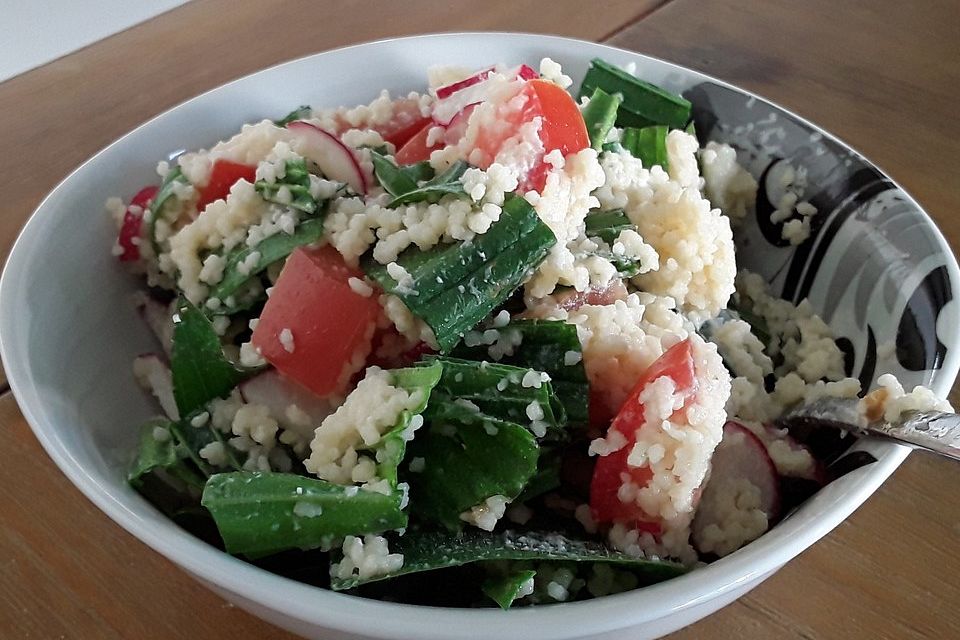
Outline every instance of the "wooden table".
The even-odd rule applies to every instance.
[[[514,30],[553,33],[612,43],[700,69],[769,97],[837,133],[884,167],[929,210],[955,247],[960,246],[957,143],[960,138],[960,72],[957,67],[960,3],[950,0],[905,3],[889,0],[856,3],[730,0],[614,0],[600,10],[580,0],[554,0],[546,7],[531,0],[493,0],[465,9],[444,2],[339,2],[336,7],[312,1],[264,3],[199,0],[0,85],[0,195],[0,260],[5,257],[20,226],[45,193],[79,162],[143,120],[197,93],[275,62],[354,42],[434,30]],[[43,453],[8,392],[0,396],[0,422],[5,448],[0,474],[0,632],[1,638],[291,638],[222,601],[117,527],[79,495]],[[749,595],[715,615],[671,637],[678,639],[857,638],[959,638],[960,516],[960,466],[915,454],[868,503],[844,524]]]

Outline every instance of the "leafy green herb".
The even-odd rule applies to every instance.
[[[538,460],[536,473],[532,476],[516,499],[517,503],[527,501],[560,487],[561,483],[560,477],[562,462],[560,446],[555,443],[541,443],[541,448]]]
[[[175,425],[166,419],[156,418],[148,421],[141,426],[137,457],[129,469],[127,479],[134,488],[141,488],[147,476],[157,471],[163,471],[189,485],[203,487],[204,478],[196,473],[186,462],[189,458],[184,448],[179,445],[170,429]],[[166,437],[162,434],[166,430]]]
[[[496,363],[480,362],[447,357],[430,357],[425,361],[443,364],[443,373],[435,389],[435,393],[450,399],[468,410],[459,422],[483,423],[489,417],[503,421],[524,424],[532,422],[528,412],[533,411],[545,428],[561,428],[567,419],[549,381],[540,381],[540,371]],[[427,419],[434,419],[434,411],[444,405],[437,401],[428,406],[426,413]]]
[[[532,269],[539,265],[557,240],[552,232],[539,218],[532,206],[521,197],[511,197],[504,205],[500,218],[487,232],[476,237],[469,243],[456,243],[438,246],[425,252],[414,247],[403,252],[395,261],[409,273],[413,282],[402,286],[388,274],[385,266],[366,255],[362,263],[365,272],[387,292],[398,296],[412,313],[424,320],[433,330],[442,352],[447,353],[458,343],[465,332],[472,328],[512,294]]]
[[[475,531],[465,531],[457,535],[441,532],[408,531],[390,550],[404,555],[404,566],[396,572],[362,579],[358,577],[344,579],[334,578],[330,586],[335,590],[345,590],[365,583],[382,580],[401,575],[458,566],[475,562],[497,560],[522,560],[608,563],[631,569],[651,583],[668,579],[681,575],[687,571],[682,565],[669,561],[638,558],[610,550],[600,543],[575,540],[556,533],[522,532],[509,531],[491,534]]]
[[[424,466],[419,472],[409,474],[411,510],[425,520],[438,523],[452,530],[457,530],[463,524],[459,515],[493,496],[501,495],[509,499],[515,498],[535,472],[539,448],[529,429],[516,424],[502,423],[495,427],[477,423],[442,423],[432,419],[429,427],[422,429],[410,445],[410,457],[424,459]]]
[[[228,553],[258,557],[293,548],[306,549],[331,546],[336,539],[344,536],[377,533],[406,526],[407,518],[400,508],[401,494],[397,492],[390,495],[337,485],[321,480],[286,473],[231,472],[211,476],[204,489],[201,503],[213,515]]]
[[[739,295],[731,300],[728,306],[730,311],[734,312],[738,318],[750,325],[751,331],[761,342],[765,347],[769,347],[771,340],[771,333],[768,325],[765,319],[754,312],[752,303],[743,296]]]
[[[298,247],[318,242],[324,237],[324,220],[320,218],[312,218],[302,222],[297,226],[292,235],[277,233],[263,240],[254,247],[240,245],[227,254],[223,277],[210,293],[210,297],[221,300],[221,306],[210,313],[218,315],[229,315],[237,310],[237,305],[227,305],[227,299],[269,267],[273,263],[286,257]],[[247,262],[254,252],[257,256],[252,265]]]
[[[446,170],[415,189],[396,194],[394,199],[386,206],[393,208],[401,205],[424,201],[433,203],[438,201],[445,195],[465,196],[466,192],[460,179],[465,172],[469,168],[468,164],[462,161],[458,161]]]
[[[370,150],[371,156],[374,166],[374,172],[379,182],[389,194],[395,197],[399,197],[419,189],[419,182],[434,178],[434,171],[430,164],[426,161],[399,167],[383,154],[375,150]]]
[[[615,141],[613,142],[608,142],[603,144],[601,148],[602,152],[619,153],[623,151],[623,147],[619,141]]]
[[[497,330],[507,334],[515,332],[517,343],[511,354],[501,356],[500,363],[545,372],[550,376],[552,388],[564,409],[569,423],[575,425],[586,425],[588,421],[589,387],[582,359],[582,348],[574,325],[561,321],[535,320],[515,320]],[[453,354],[459,357],[474,360],[484,360],[492,357],[486,346],[467,347],[460,344]],[[568,359],[577,360],[568,364]]]
[[[616,120],[618,109],[621,103],[621,97],[617,95],[612,95],[597,87],[583,110],[583,115],[593,149],[600,151],[608,134],[613,127]]]
[[[174,317],[174,328],[171,358],[171,367],[174,395],[180,416],[188,416],[214,398],[226,396],[237,384],[257,371],[236,366],[225,357],[220,340],[209,319],[196,307],[185,299],[181,299]]]
[[[762,344],[765,352],[770,348],[770,335],[766,322],[752,312],[752,305],[748,305],[739,309],[732,298],[728,308],[720,311],[718,315],[702,323],[698,329],[698,333],[706,340],[721,346],[721,342],[716,337],[717,329],[730,321],[741,320],[748,324],[751,332]],[[733,377],[743,375],[743,371],[739,369],[727,357],[723,356],[723,349],[721,349],[722,360],[724,365]],[[773,354],[772,359],[775,366],[779,366],[782,354]]]
[[[636,226],[631,222],[622,209],[608,210],[587,215],[585,221],[587,237],[595,238],[609,245],[614,245],[621,232],[625,230],[637,230]],[[639,261],[613,252],[610,248],[604,247],[591,253],[605,259],[617,268],[618,275],[622,278],[631,278],[639,273],[642,265]]]
[[[278,120],[274,120],[274,124],[278,127],[285,127],[292,122],[309,118],[312,112],[312,108],[308,105],[302,105],[288,114],[284,117]]]
[[[206,446],[216,442],[220,443],[224,448],[226,456],[226,466],[235,470],[239,470],[241,466],[234,448],[227,443],[223,433],[214,428],[208,423],[200,427],[194,427],[191,423],[191,419],[201,412],[197,411],[186,418],[170,424],[170,432],[179,444],[181,449],[191,460],[204,476],[208,477],[214,473],[214,468],[198,453]]]
[[[661,166],[665,171],[669,169],[668,158],[666,147],[666,139],[668,132],[668,127],[663,125],[640,128],[628,128],[624,130],[621,143],[626,150],[642,161],[644,167],[649,168],[655,165]]]
[[[415,416],[423,412],[428,405],[432,391],[441,378],[443,368],[439,361],[427,366],[391,370],[392,384],[408,391],[421,393],[420,403],[411,410],[403,410],[396,425],[382,437],[376,445],[377,475],[387,480],[392,488],[396,489],[398,482],[398,466],[405,456],[407,443],[412,438],[413,434],[410,428]]]
[[[164,214],[167,206],[179,185],[190,184],[179,166],[175,166],[168,171],[156,195],[152,201],[149,209],[148,232],[155,255],[161,254],[161,249],[156,237],[156,223]]]
[[[259,180],[255,182],[255,188],[264,200],[295,209],[311,215],[316,214],[319,208],[318,200],[311,193],[310,174],[306,166],[306,162],[302,158],[295,160],[286,160],[284,176],[274,182]],[[285,189],[287,196],[281,197],[281,191]]]
[[[615,267],[618,277],[624,279],[629,279],[639,274],[641,270],[642,264],[639,260],[632,257],[628,257],[621,254],[614,253],[609,247],[602,246],[585,254],[599,257],[609,262]]]
[[[639,79],[617,66],[606,62],[598,57],[591,61],[591,65],[583,80],[578,97],[590,96],[598,87],[609,94],[620,94],[624,97],[618,112],[616,126],[642,127],[661,124],[674,128],[684,128],[688,123],[692,106],[690,102],[657,86]]]
[[[500,575],[492,575],[484,581],[481,588],[485,594],[493,600],[504,610],[508,610],[515,600],[519,597],[523,587],[536,576],[536,571],[532,569],[521,569],[517,568]]]
[[[623,230],[638,230],[621,208],[612,210],[594,212],[587,215],[585,219],[586,235],[590,237],[597,237],[609,244],[613,244]]]

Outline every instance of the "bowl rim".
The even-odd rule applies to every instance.
[[[18,334],[11,304],[0,304],[0,350],[13,396],[39,442],[58,467],[83,494],[118,525],[192,575],[240,597],[309,624],[379,637],[470,638],[497,635],[507,637],[521,629],[524,638],[574,637],[625,628],[689,610],[771,573],[832,530],[875,492],[908,455],[910,448],[884,441],[876,444],[877,462],[854,472],[859,482],[827,506],[820,518],[805,524],[791,517],[733,554],[683,576],[642,589],[584,601],[511,610],[446,608],[391,603],[320,589],[263,570],[220,551],[171,524],[176,531],[152,529],[112,491],[82,467],[35,406],[42,400],[28,387],[29,371],[11,352],[12,338]],[[703,79],[766,102],[847,149],[889,179],[922,214],[947,261],[954,297],[960,299],[960,268],[946,238],[924,209],[887,173],[841,139],[771,100],[705,73],[646,54],[581,39],[532,33],[497,31],[464,31],[431,33],[369,41],[326,50],[278,63],[219,85],[161,112],[115,140],[74,169],[43,199],[22,228],[8,255],[0,280],[0,301],[10,300],[19,278],[19,266],[33,249],[39,221],[52,197],[84,167],[113,149],[121,141],[189,103],[234,84],[307,59],[378,45],[473,37],[519,41],[547,41],[628,55]],[[960,349],[950,349],[932,386],[941,396],[948,392],[960,369]]]

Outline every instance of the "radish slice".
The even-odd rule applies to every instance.
[[[136,357],[133,364],[133,372],[136,380],[143,389],[152,393],[157,399],[167,417],[175,421],[179,420],[179,414],[173,391],[172,375],[169,367],[164,359],[159,354],[147,353]]]
[[[272,417],[282,424],[291,421],[287,413],[292,405],[308,416],[313,426],[319,426],[320,422],[335,409],[328,400],[321,398],[297,383],[284,376],[274,369],[269,369],[243,382],[238,387],[244,402],[263,405],[268,408]]]
[[[443,138],[446,145],[455,145],[461,140],[466,133],[470,117],[475,109],[479,102],[467,106],[454,117],[446,128]]]
[[[612,305],[618,300],[625,300],[628,295],[628,290],[621,279],[615,278],[603,288],[592,287],[586,291],[577,291],[573,289],[553,296],[557,306],[568,311],[574,311],[585,305]]]
[[[692,527],[692,541],[699,551],[724,556],[762,535],[779,515],[781,500],[779,478],[774,464],[761,440],[744,426],[732,421],[724,425],[723,438],[713,454],[711,474],[703,491]]]
[[[489,79],[461,90],[447,99],[434,103],[431,116],[438,125],[445,127],[450,126],[456,117],[470,106],[484,101],[488,94],[488,88]]]
[[[469,77],[454,83],[441,87],[436,90],[436,96],[438,100],[446,99],[456,92],[478,83],[484,80],[494,71],[495,67],[490,67],[480,71]]]
[[[491,67],[482,70],[469,77],[449,85],[442,86],[436,90],[436,96],[438,100],[442,100],[461,90],[487,79],[491,73],[495,71],[496,67]],[[513,71],[512,75],[518,79],[527,80],[538,78],[539,74],[533,69],[526,64],[522,64]]]
[[[320,170],[328,179],[347,183],[353,191],[361,195],[366,194],[369,183],[353,150],[347,146],[336,136],[312,124],[302,121],[293,121],[286,126],[294,135],[291,145],[294,151],[317,164]]]
[[[444,92],[444,96],[440,95],[439,89],[437,93],[438,99],[435,103],[432,110],[432,118],[438,125],[446,127],[451,125],[456,116],[469,106],[486,100],[489,96],[490,83],[496,81],[488,77],[497,69],[491,68],[480,72],[464,80],[440,89],[450,89],[458,85],[463,86],[449,92]],[[525,65],[503,72],[506,77],[516,80],[525,81],[529,79],[539,77],[531,68]]]
[[[518,69],[516,73],[516,77],[520,79],[526,80],[530,80],[535,79],[540,77],[538,73],[532,68],[525,64],[521,64]]]
[[[138,294],[135,299],[135,305],[139,314],[158,340],[164,350],[165,354],[169,357],[172,348],[173,328],[172,311],[170,307],[159,302],[147,294]]]

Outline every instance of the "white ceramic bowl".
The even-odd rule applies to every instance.
[[[328,106],[366,102],[384,87],[398,93],[423,88],[426,67],[440,63],[480,67],[495,61],[536,63],[545,55],[556,60],[578,81],[594,55],[618,63],[636,62],[640,77],[698,97],[697,126],[714,138],[728,137],[743,143],[745,160],[758,171],[781,155],[824,165],[824,181],[841,175],[822,214],[827,222],[846,215],[852,220],[826,230],[800,251],[756,239],[772,235],[760,228],[747,255],[781,291],[793,286],[778,275],[796,270],[817,310],[829,313],[832,326],[850,342],[856,371],[871,379],[869,330],[890,337],[905,317],[916,326],[913,344],[902,346],[916,372],[889,362],[905,381],[929,383],[942,395],[948,391],[960,365],[954,331],[958,325],[960,272],[943,238],[915,203],[848,148],[806,122],[709,77],[646,56],[582,41],[521,34],[445,34],[378,42],[326,52],[259,72],[204,94],[153,119],[100,152],[65,179],[40,205],[15,244],[0,283],[0,332],[3,362],[19,405],[46,451],[81,491],[118,524],[232,602],[277,625],[312,638],[508,639],[613,638],[652,638],[690,624],[744,594],[837,525],[869,497],[906,457],[907,449],[889,443],[861,443],[879,459],[829,485],[766,535],[730,556],[680,578],[641,590],[584,602],[503,611],[424,608],[363,599],[311,587],[266,572],[210,547],[174,525],[125,484],[124,473],[135,445],[137,424],[155,409],[134,384],[130,370],[131,357],[150,348],[152,339],[127,301],[137,286],[109,254],[115,232],[102,207],[109,195],[130,196],[139,185],[155,181],[155,162],[183,149],[206,146],[233,133],[241,123],[281,115],[297,105]],[[734,127],[715,127],[716,121],[749,120],[755,107],[759,118],[789,123],[790,148],[767,149]],[[887,234],[878,231],[886,219],[900,220],[916,233],[908,256],[884,250]],[[867,225],[854,236],[870,238],[864,260],[843,262],[856,238],[837,250],[832,240],[853,224]],[[886,256],[879,269],[861,269],[870,255]],[[864,177],[884,184],[862,191]],[[857,281],[856,291],[842,288]]]

